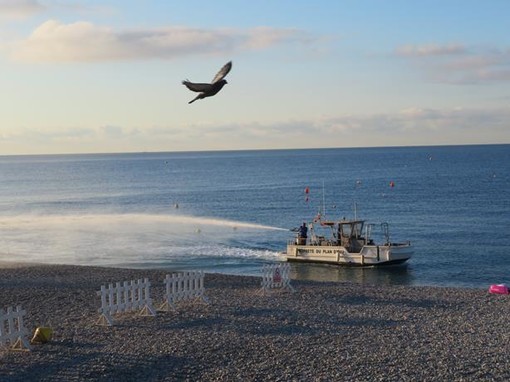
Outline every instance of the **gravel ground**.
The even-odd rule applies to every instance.
[[[116,316],[116,325],[112,327],[98,326],[100,300],[96,293],[102,284],[148,277],[153,285],[152,296],[156,306],[162,303],[164,271],[69,266],[35,265],[0,268],[0,307],[21,305],[27,311],[26,326],[31,332],[37,326],[50,325],[55,332],[51,343],[35,346],[32,352],[0,351],[0,381],[259,381],[510,381],[510,332],[507,324],[510,313],[510,296],[492,295],[485,290],[421,287],[375,286],[347,283],[292,281],[296,293],[280,291],[259,295],[261,278],[206,274],[205,284],[209,305],[198,302],[178,303],[176,311],[158,313],[157,317],[142,317],[133,313]]]

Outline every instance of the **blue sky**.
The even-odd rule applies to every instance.
[[[510,30],[508,26],[510,2],[504,0],[476,1],[464,0],[420,1],[233,1],[132,1],[0,0],[0,154],[25,154],[207,150],[510,143]],[[227,77],[228,83],[217,96],[187,104],[196,95],[185,88],[180,81],[209,82],[223,64],[232,59],[234,67]]]

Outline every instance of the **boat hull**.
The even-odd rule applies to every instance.
[[[349,253],[344,246],[321,246],[288,244],[287,251],[284,255],[287,261],[292,262],[323,263],[344,266],[356,266],[360,267],[394,265],[404,263],[412,257],[413,251],[411,244],[407,243],[400,243],[389,245],[367,245],[363,247],[359,253]]]

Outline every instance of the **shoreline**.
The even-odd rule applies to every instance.
[[[315,263],[291,263],[291,279],[299,281],[345,283],[354,283],[368,285],[415,287],[449,288],[487,291],[491,284],[504,283],[501,279],[488,280],[484,283],[450,283],[446,282],[440,283],[423,283],[417,282],[406,278],[409,264],[381,267],[344,267]],[[85,265],[75,264],[10,261],[0,260],[0,270],[6,268],[18,268],[40,266],[71,266],[89,268],[122,269],[141,272],[146,271],[159,270],[169,273],[175,273],[194,270],[201,270],[208,274],[244,277],[261,277],[262,262],[258,267],[254,267],[246,272],[229,272],[225,269],[217,270],[208,266],[201,268],[194,266],[185,267],[181,265],[174,267],[159,266],[118,264],[104,265]]]
[[[368,381],[381,380],[403,380],[502,381],[510,379],[510,361],[507,354],[510,337],[507,320],[510,315],[510,296],[492,295],[485,290],[465,288],[387,285],[383,286],[343,282],[291,280],[296,293],[275,291],[267,295],[259,295],[261,277],[206,273],[205,292],[211,304],[181,302],[175,311],[160,312],[154,317],[143,317],[133,314],[120,314],[114,327],[96,326],[100,302],[96,292],[107,283],[148,277],[152,285],[151,296],[156,307],[162,302],[164,276],[173,271],[164,269],[141,269],[39,264],[6,264],[0,261],[0,308],[19,305],[26,311],[25,325],[31,334],[35,326],[51,326],[55,332],[51,343],[35,346],[31,353],[0,350],[0,381],[42,380],[57,381],[219,380],[223,381],[256,380],[304,380],[317,381],[340,380]]]

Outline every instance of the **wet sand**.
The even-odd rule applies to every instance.
[[[296,293],[277,291],[264,295],[259,295],[261,278],[206,274],[205,284],[209,305],[198,302],[177,304],[177,311],[161,312],[155,317],[142,317],[132,313],[118,316],[114,327],[97,326],[100,301],[96,293],[102,284],[148,277],[153,286],[152,297],[157,307],[163,302],[163,280],[168,270],[142,270],[34,264],[0,264],[0,307],[21,305],[27,312],[26,327],[32,332],[36,326],[52,326],[55,335],[50,343],[34,346],[32,352],[0,351],[0,381],[218,381],[510,381],[510,331],[507,324],[510,313],[510,296],[492,295],[485,290],[426,287],[379,286],[340,282],[292,281]]]

